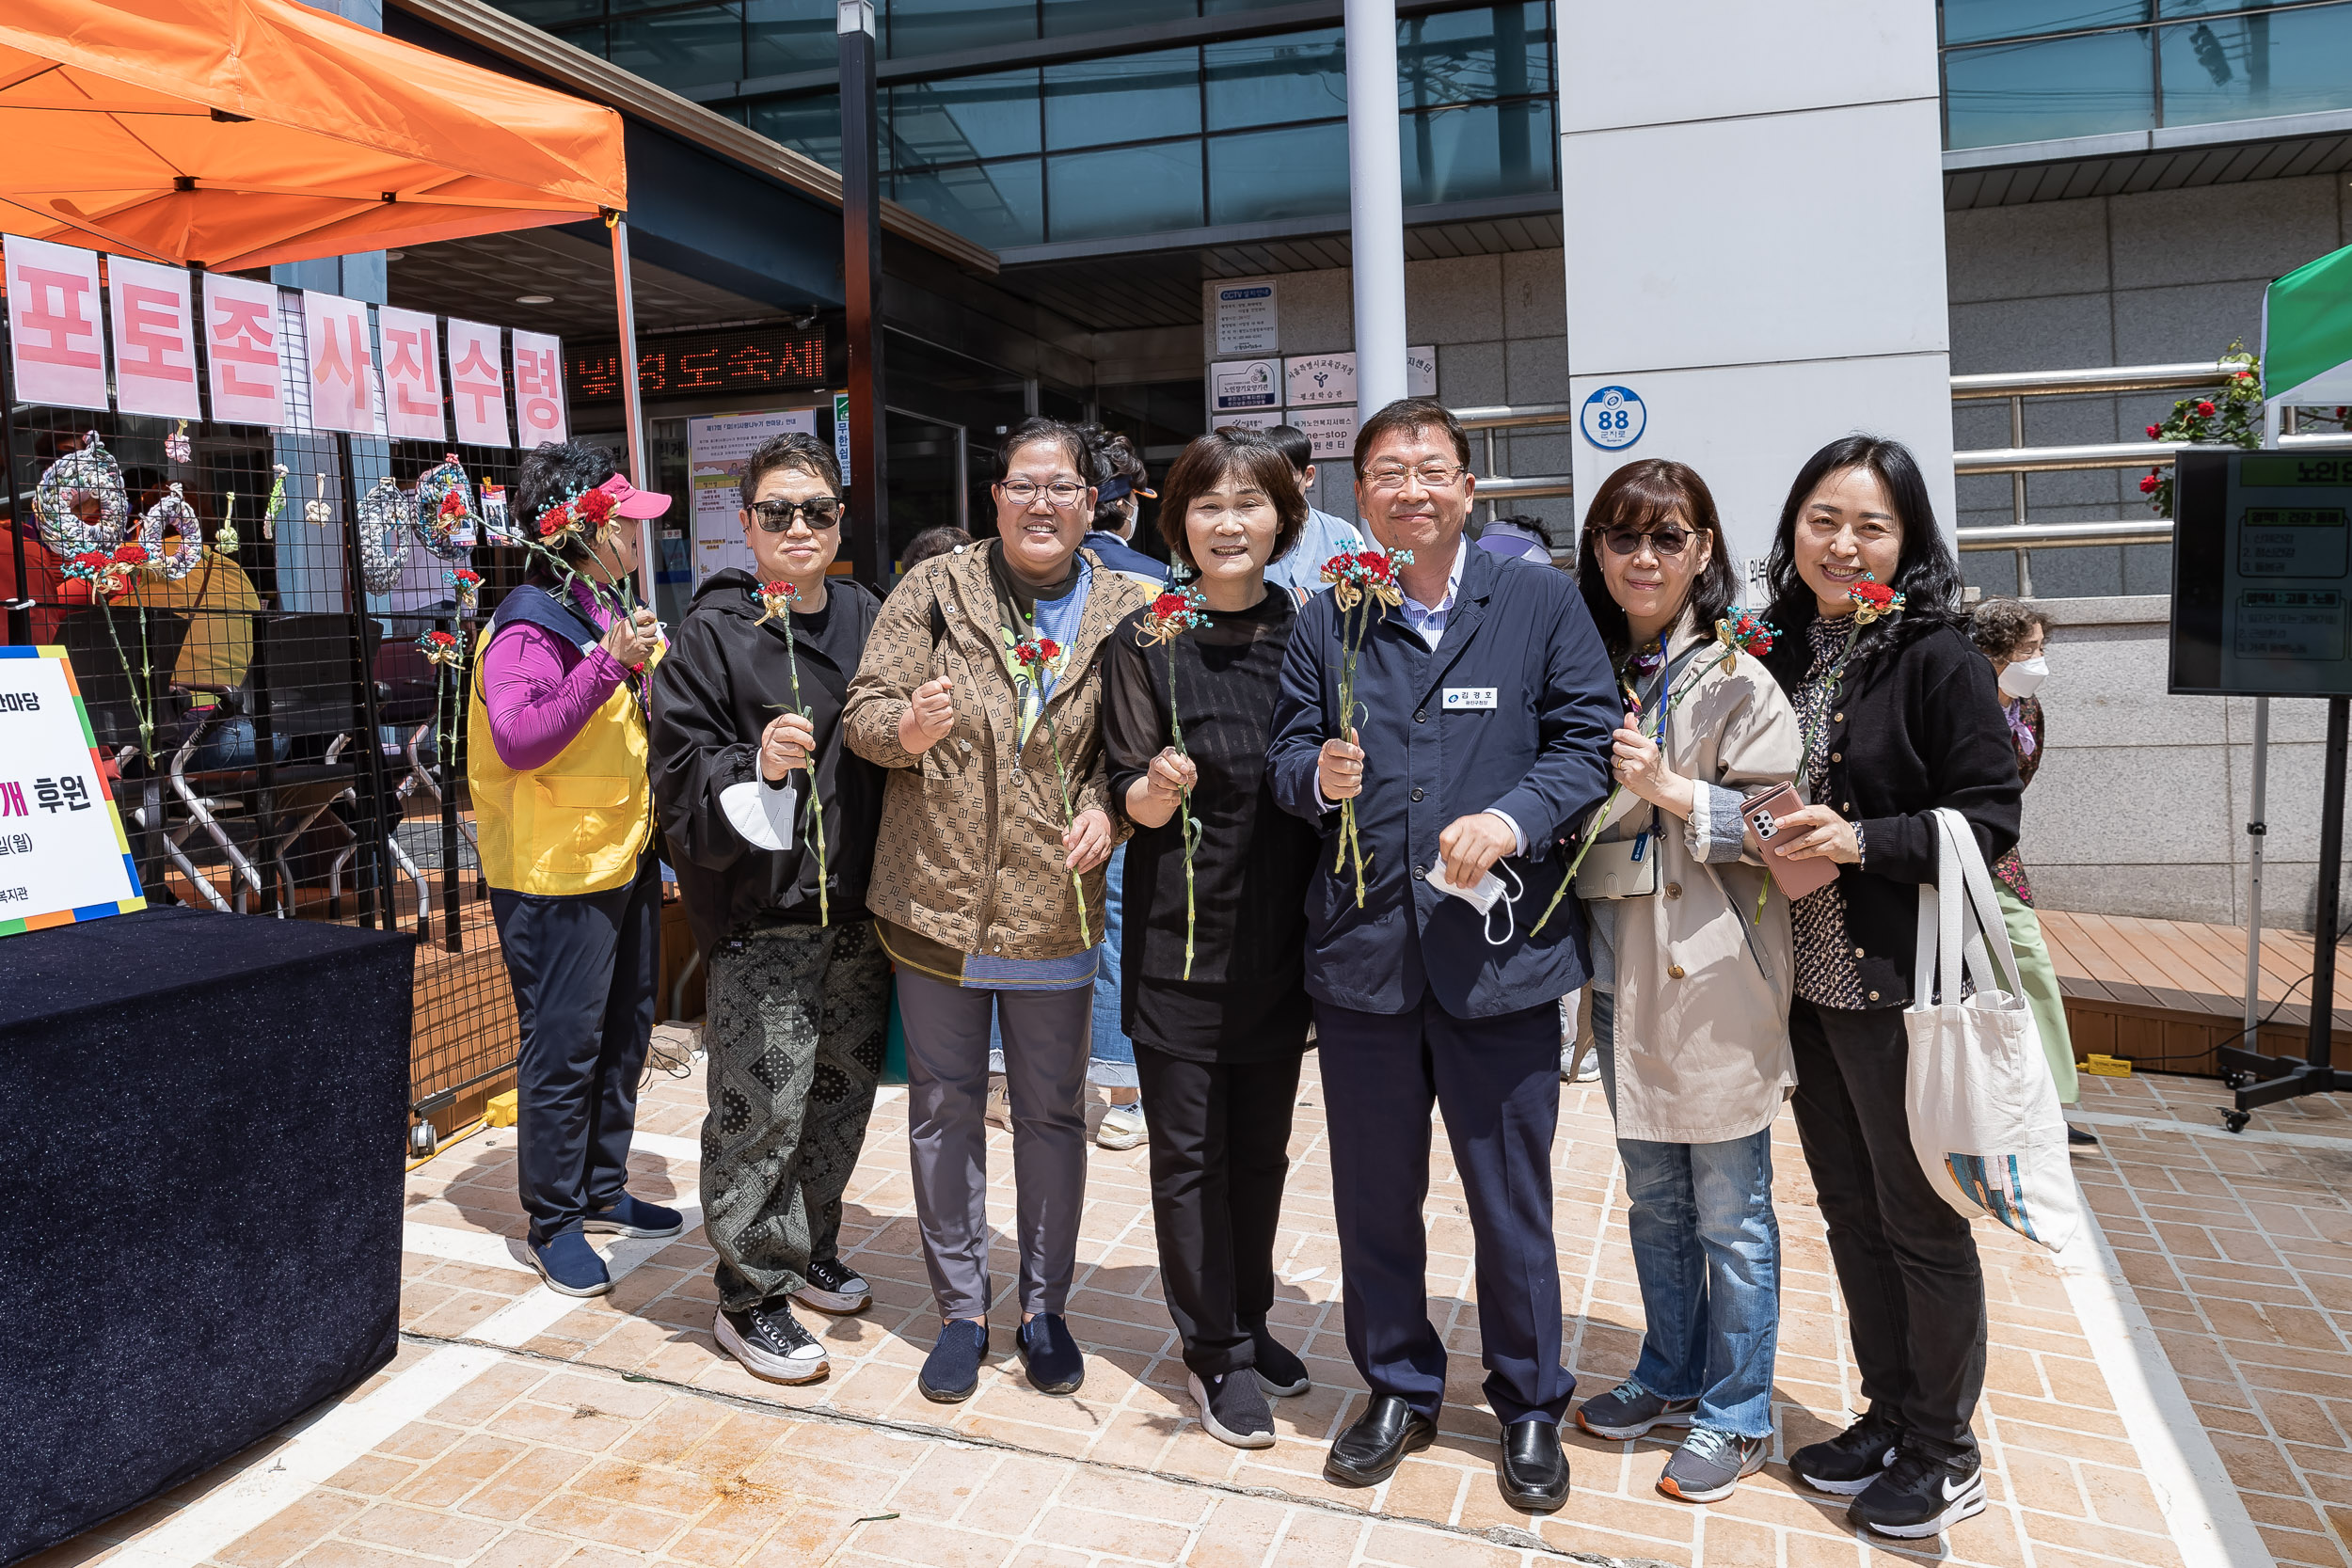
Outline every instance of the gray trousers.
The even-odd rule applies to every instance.
[[[1001,1026],[1013,1131],[1021,1309],[1027,1314],[1064,1312],[1073,1271],[1088,1159],[1084,1097],[1092,990],[994,992],[958,987],[901,969],[898,977],[898,1005],[906,1037],[912,1177],[928,1268],[942,1316],[947,1320],[985,1318],[993,1296],[989,1273],[985,1112],[992,1014]]]
[[[708,1113],[703,1128],[700,1185],[706,1237],[718,1256],[716,1281],[724,1308],[744,1311],[804,1287],[811,1260],[837,1257],[843,1195],[865,1140],[886,1046],[889,965],[869,920],[825,927],[783,925],[739,928],[709,955],[706,1040]]]

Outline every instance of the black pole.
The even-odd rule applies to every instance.
[[[850,533],[843,546],[855,576],[879,592],[887,590],[891,554],[883,464],[886,417],[879,306],[882,283],[874,0],[836,0],[840,67],[844,275],[847,309],[848,396],[850,452],[848,499]]]
[[[458,736],[466,721],[471,667],[469,663],[453,668],[436,664],[437,717],[441,713],[444,689],[449,693],[450,722],[436,738],[435,764],[439,775],[441,868],[439,882],[439,902],[444,927],[444,945],[450,953],[463,952],[459,894],[459,821],[456,797]],[[470,629],[461,612],[455,623],[460,635]]]
[[[2315,924],[2311,1018],[2307,1059],[2312,1068],[2326,1069],[2330,1064],[2336,945],[2339,939],[2339,913],[2348,748],[2352,750],[2352,698],[2338,696],[2328,699],[2321,830],[2318,903]]]
[[[357,513],[359,499],[350,436],[338,433],[333,437],[343,492],[345,572],[351,617],[355,719],[361,728],[362,753],[354,764],[359,800],[360,841],[354,866],[362,925],[374,928],[380,898],[384,929],[398,930],[397,901],[390,885],[383,842],[390,828],[384,822],[385,782],[373,657]],[[429,911],[421,910],[421,918],[429,922]]]
[[[35,597],[28,578],[25,536],[26,516],[14,478],[13,449],[12,387],[8,385],[5,365],[0,363],[0,483],[7,486],[16,594],[8,612],[8,642],[17,645],[31,645],[34,641],[31,602]]]

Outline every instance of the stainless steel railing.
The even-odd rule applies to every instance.
[[[1570,475],[1508,477],[1500,473],[1495,439],[1497,430],[1575,424],[1579,410],[1572,403],[1541,404],[1472,407],[1454,410],[1465,430],[1482,434],[1484,448],[1483,470],[1477,478],[1477,497],[1487,503],[1489,522],[1499,514],[1499,501],[1541,497],[1566,497],[1574,492]]]

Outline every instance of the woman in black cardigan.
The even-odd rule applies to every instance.
[[[1816,1490],[1854,1497],[1849,1517],[1885,1536],[1923,1539],[1985,1509],[1985,1491],[1970,1421],[1986,1369],[1984,1277],[1969,1226],[1931,1186],[1911,1148],[1904,1096],[1908,1047],[1901,1014],[1911,996],[1919,886],[1935,882],[1939,863],[1931,809],[1950,806],[1963,815],[1989,863],[2016,841],[2022,786],[1990,670],[1962,627],[1957,563],[1936,526],[1916,460],[1897,442],[1857,436],[1832,443],[1807,460],[1788,492],[1769,562],[1772,621],[1784,633],[1766,661],[1795,705],[1806,744],[1803,775],[1812,805],[1783,820],[1793,856],[1836,862],[1837,880],[1791,905],[1797,980],[1789,1024],[1798,1071],[1795,1115],[1846,1305],[1867,1414],[1839,1435],[1797,1450],[1791,1470]],[[1902,608],[1856,629],[1857,587],[1870,582],[1902,596]]]

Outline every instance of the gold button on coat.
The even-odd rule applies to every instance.
[[[1681,966],[1677,964],[1669,966],[1668,973],[1669,976],[1676,979],[1685,978],[1685,969]]]
[[[1679,883],[1669,882],[1664,889],[1665,896],[1670,899],[1678,899],[1682,895],[1683,889]]]
[[[1868,992],[1868,999],[1874,1002],[1880,1000],[1880,992],[1876,990],[1872,990]]]

